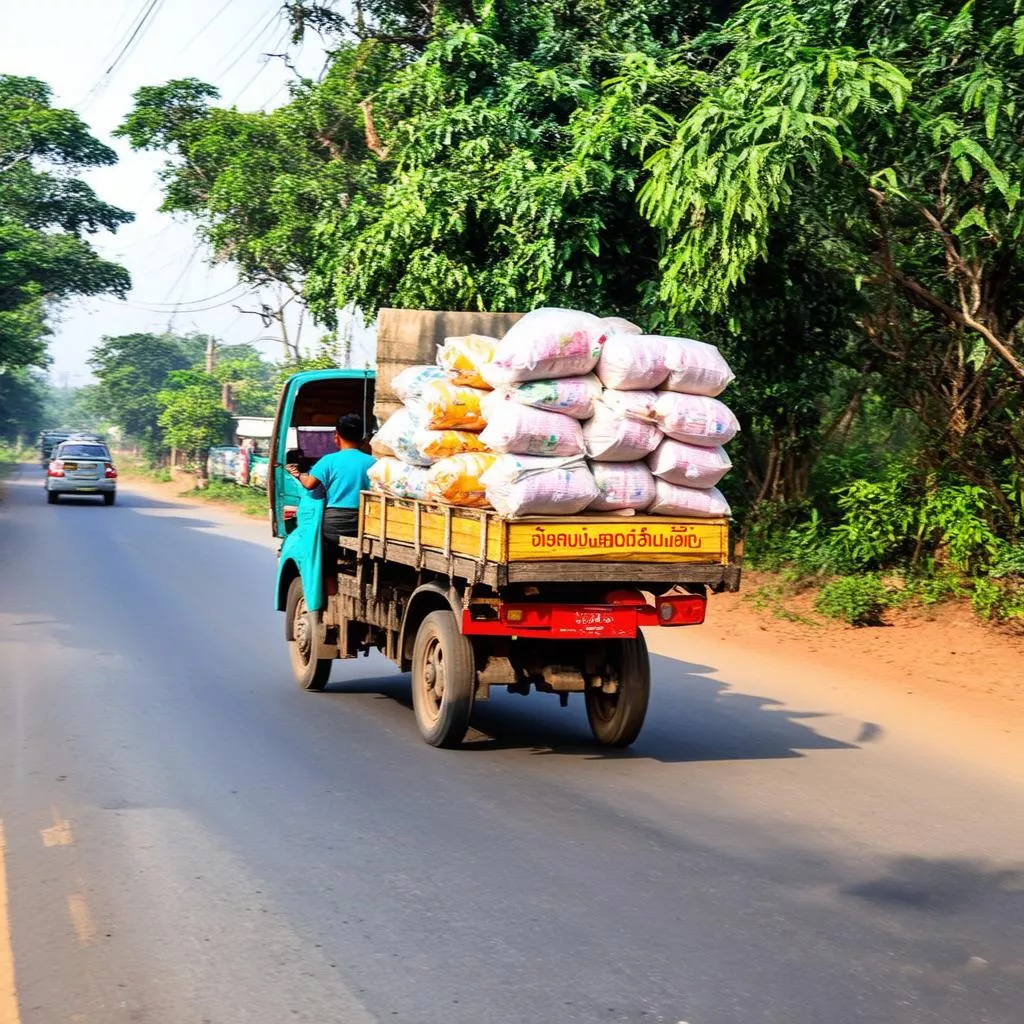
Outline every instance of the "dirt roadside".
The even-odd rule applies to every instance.
[[[831,673],[865,674],[873,685],[941,704],[952,710],[999,723],[1001,729],[1024,735],[1024,632],[994,627],[981,622],[965,604],[943,604],[932,608],[891,612],[886,626],[857,628],[822,619],[814,613],[810,594],[784,600],[785,618],[775,609],[755,607],[754,595],[762,585],[773,582],[769,575],[745,573],[742,593],[715,595],[709,603],[708,621],[701,629],[701,640],[741,648],[748,657],[800,661],[805,668],[817,665]],[[181,494],[193,485],[187,478],[167,484],[127,473],[123,482],[133,490],[155,498],[197,506],[211,504],[247,520],[255,520],[230,503],[203,500]],[[676,641],[651,644],[665,654],[676,654]]]

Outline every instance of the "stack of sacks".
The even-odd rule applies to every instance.
[[[393,388],[403,404],[374,437],[374,452],[381,457],[370,474],[375,487],[394,495],[495,509],[504,516],[569,515],[585,511],[726,517],[731,510],[716,486],[732,465],[723,448],[739,429],[735,416],[717,398],[734,376],[715,346],[687,339],[644,335],[628,321],[571,310],[544,308],[527,313],[501,340],[476,336],[448,339],[438,352],[438,366],[411,367],[394,379]]]
[[[404,406],[393,414],[374,436],[371,447],[378,460],[368,473],[373,488],[398,497],[441,501],[475,507],[488,506],[480,476],[495,461],[479,435],[486,425],[483,406],[489,387],[479,376],[478,366],[492,354],[498,340],[475,336],[448,339],[439,352],[439,366],[412,366],[395,377],[391,387]]]
[[[604,389],[594,418],[584,426],[588,457],[602,493],[591,509],[714,517],[732,514],[728,504],[716,486],[732,465],[722,446],[732,439],[740,427],[731,411],[717,398],[733,379],[733,373],[715,346],[689,339],[618,332],[607,338],[596,371]]]
[[[612,325],[586,312],[542,307],[527,314],[510,329],[494,350],[493,357],[479,368],[483,379],[494,390],[484,404],[488,424],[480,439],[499,457],[482,478],[489,503],[504,516],[515,517],[534,515],[569,515],[583,511],[599,497],[598,487],[587,464],[583,422],[594,418],[602,388],[594,372]]]

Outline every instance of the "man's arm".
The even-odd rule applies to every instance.
[[[306,490],[312,490],[319,486],[321,482],[315,477],[309,474],[305,474],[300,472],[297,465],[291,464],[286,466],[286,471],[303,486]]]

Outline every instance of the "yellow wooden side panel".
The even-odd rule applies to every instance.
[[[567,517],[563,520],[509,522],[508,556],[510,562],[537,561],[679,562],[684,563],[728,564],[728,524],[723,520],[685,520],[651,517],[610,517]]]
[[[620,517],[612,515],[594,515],[506,521],[493,512],[433,505],[367,494],[364,507],[363,525],[364,535],[380,538],[382,508],[386,505],[386,540],[414,546],[418,537],[421,547],[444,552],[447,523],[450,519],[450,552],[475,559],[480,559],[483,530],[487,530],[486,559],[490,562],[571,561],[626,562],[672,562],[696,564],[729,564],[728,523],[723,519],[705,520],[662,517]]]
[[[445,551],[446,513],[441,506],[426,505],[398,499],[387,499],[386,537],[388,541],[414,545],[416,540],[416,516],[420,518],[419,539],[421,546],[437,551]],[[504,524],[499,517],[476,510],[451,507],[450,511],[451,527],[451,553],[479,559],[481,554],[482,533],[487,523],[487,561],[505,562]],[[379,538],[381,534],[381,502],[374,497],[366,500],[363,529],[367,536]]]

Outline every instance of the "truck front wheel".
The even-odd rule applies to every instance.
[[[414,710],[419,731],[426,742],[437,747],[454,747],[462,743],[469,725],[475,689],[475,664],[472,644],[459,630],[455,616],[448,610],[430,612],[420,625],[415,638],[412,669],[412,693]]]
[[[593,736],[602,745],[621,748],[630,746],[637,739],[644,722],[650,697],[650,669],[648,652],[643,636],[639,634],[636,638],[608,642],[608,671],[604,686],[588,686],[585,693],[586,712]]]
[[[286,638],[288,642],[291,665],[297,682],[302,689],[312,691],[323,691],[331,673],[333,659],[319,657],[323,644],[323,630],[320,612],[307,609],[301,577],[295,577],[289,587],[286,605]]]

